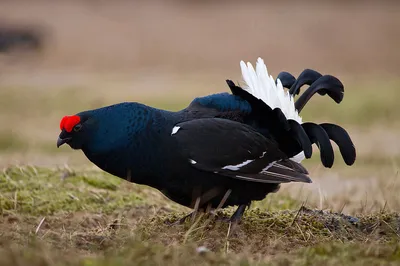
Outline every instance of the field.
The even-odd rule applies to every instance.
[[[45,49],[38,54],[16,52],[0,56],[0,265],[349,265],[400,265],[400,183],[399,179],[400,155],[400,129],[398,101],[400,97],[398,70],[400,66],[399,48],[400,5],[388,2],[372,3],[360,7],[358,2],[344,3],[297,4],[253,1],[249,4],[233,3],[184,3],[180,1],[146,3],[74,1],[62,1],[58,4],[45,0],[32,5],[24,1],[0,2],[0,18],[8,23],[38,25],[48,32]],[[297,75],[305,68],[312,68],[338,77],[345,85],[344,101],[338,105],[327,97],[315,96],[303,110],[303,121],[331,121],[348,129],[357,149],[356,165],[346,167],[337,149],[333,169],[322,168],[317,148],[312,159],[304,162],[313,180],[312,184],[284,184],[280,191],[259,202],[254,202],[241,223],[235,228],[217,218],[229,216],[235,209],[218,210],[215,217],[200,215],[182,225],[169,225],[191,210],[171,202],[156,190],[124,181],[103,172],[89,162],[80,151],[73,151],[67,147],[56,148],[60,118],[65,115],[122,101],[136,101],[161,108],[176,110],[183,108],[195,97],[228,90],[224,79],[240,80],[239,60],[255,62],[257,56],[263,57],[273,76],[284,70]],[[237,18],[249,18],[246,22]]]

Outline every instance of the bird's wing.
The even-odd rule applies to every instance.
[[[286,155],[278,149],[278,144],[272,140],[265,137],[256,131],[250,126],[229,120],[217,118],[203,118],[177,124],[171,130],[171,137],[177,141],[178,146],[178,150],[192,166],[200,170],[211,172],[233,178],[246,180],[251,182],[272,183],[299,182],[311,182],[306,169],[300,164],[288,159]]]

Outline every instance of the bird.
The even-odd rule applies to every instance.
[[[297,182],[312,183],[308,170],[300,163],[305,159],[312,157],[312,145],[316,144],[320,150],[321,163],[327,168],[333,167],[334,153],[330,139],[337,144],[344,160],[347,165],[352,165],[356,158],[355,146],[346,130],[339,126],[331,123],[316,124],[311,122],[303,122],[299,114],[303,108],[315,93],[330,96],[337,104],[343,100],[344,86],[335,76],[323,75],[312,69],[306,69],[296,78],[288,72],[279,73],[276,80],[269,74],[263,59],[258,58],[255,70],[251,63],[240,62],[244,85],[236,84],[231,80],[225,80],[232,93],[224,92],[194,98],[184,109],[177,111],[164,110],[136,102],[124,102],[65,116],[60,121],[60,133],[57,142],[57,148],[66,143],[73,149],[82,151],[90,161],[104,171],[133,183],[146,185],[158,190],[171,200],[181,205],[197,210],[213,210],[230,206],[238,206],[229,221],[238,222],[252,202],[264,199],[267,195],[278,191],[282,183]],[[295,102],[294,97],[300,93],[300,88],[304,85],[310,85]]]

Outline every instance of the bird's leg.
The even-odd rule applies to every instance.
[[[245,210],[248,205],[242,204],[243,205],[239,205],[237,209],[232,216],[231,216],[229,221],[232,223],[236,223],[240,221],[245,211]]]

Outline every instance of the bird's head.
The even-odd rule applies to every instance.
[[[66,143],[73,149],[82,149],[85,144],[89,141],[90,137],[90,133],[93,128],[93,122],[88,116],[77,114],[79,115],[65,116],[60,120],[60,128],[61,132],[58,138],[57,143],[57,148]]]

